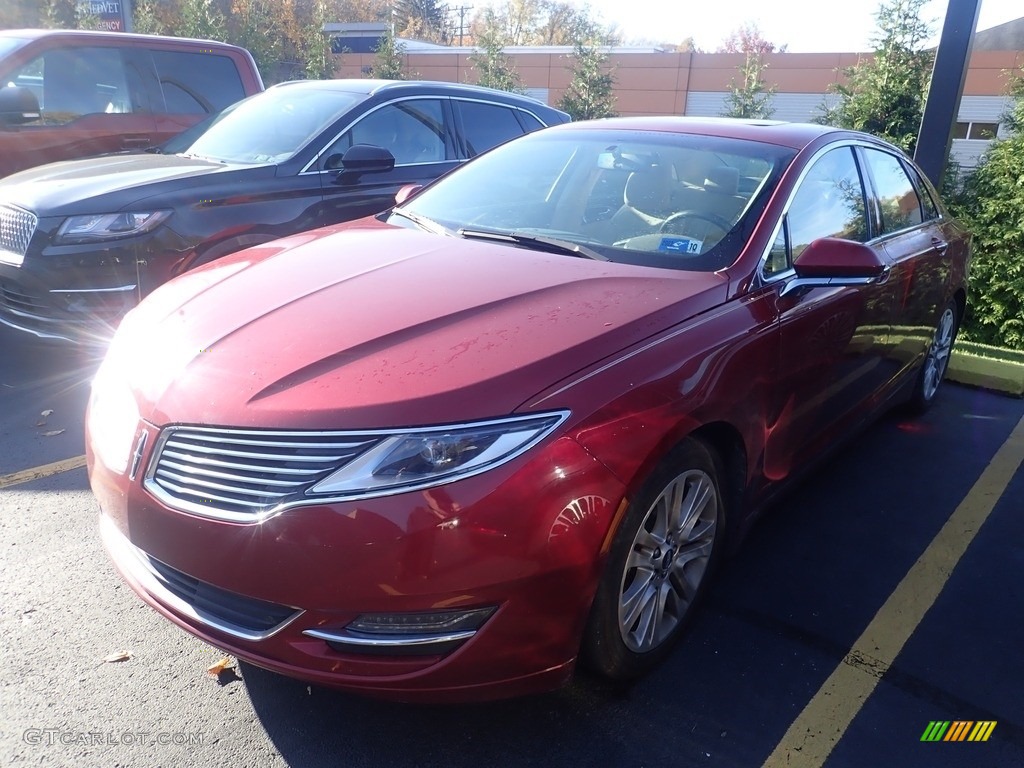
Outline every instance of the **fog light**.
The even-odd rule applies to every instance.
[[[303,634],[323,640],[333,649],[342,653],[401,656],[412,655],[441,655],[450,652],[475,635],[477,631],[495,611],[495,606],[477,609],[395,614],[363,614],[340,631],[313,629],[305,630]]]
[[[374,614],[363,614],[347,626],[348,630],[357,632],[391,634],[413,634],[452,633],[478,629],[494,611],[493,607],[479,609],[422,613]]]

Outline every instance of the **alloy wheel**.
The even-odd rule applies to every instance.
[[[956,320],[952,307],[947,307],[941,316],[925,360],[922,381],[922,397],[927,401],[931,400],[938,389],[947,369],[955,332]]]
[[[680,474],[663,489],[652,504],[638,530],[626,560],[619,593],[618,620],[621,637],[628,650],[639,653],[653,650],[670,637],[687,612],[707,571],[718,527],[719,501],[714,482],[706,472],[694,469]]]

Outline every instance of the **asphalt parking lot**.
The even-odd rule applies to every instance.
[[[122,584],[98,542],[97,514],[83,466],[82,416],[94,360],[62,348],[39,348],[0,328],[0,624],[0,763],[11,765],[96,766],[503,766],[972,766],[1024,766],[1024,467],[1024,401],[947,384],[932,412],[916,421],[895,411],[825,464],[763,519],[722,573],[701,615],[665,666],[630,689],[614,689],[584,676],[552,694],[484,705],[435,707],[387,704],[307,685],[242,664],[218,680],[206,672],[223,655],[155,615]],[[934,722],[950,724],[937,741],[921,741]],[[985,734],[988,740],[955,740],[954,734]]]

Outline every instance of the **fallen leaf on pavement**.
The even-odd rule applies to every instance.
[[[59,435],[65,432],[66,430],[62,428],[62,429],[48,431],[43,433],[43,436],[54,436]]]
[[[41,426],[45,425],[47,417],[48,417],[54,413],[53,409],[48,409],[41,412],[41,420],[36,423],[36,426]]]
[[[225,656],[207,669],[207,673],[213,676],[218,677],[227,670],[233,669],[233,664],[229,656]]]
[[[120,651],[107,656],[102,660],[106,663],[113,663],[126,661],[131,658],[131,653],[127,651]]]

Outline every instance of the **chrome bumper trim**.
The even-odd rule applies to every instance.
[[[312,629],[303,631],[304,635],[334,643],[356,646],[364,648],[392,648],[415,647],[420,648],[466,640],[475,635],[478,630],[466,630],[443,634],[414,635],[400,636],[393,635],[387,636],[373,636],[366,634],[356,635],[339,632],[327,632]]]

